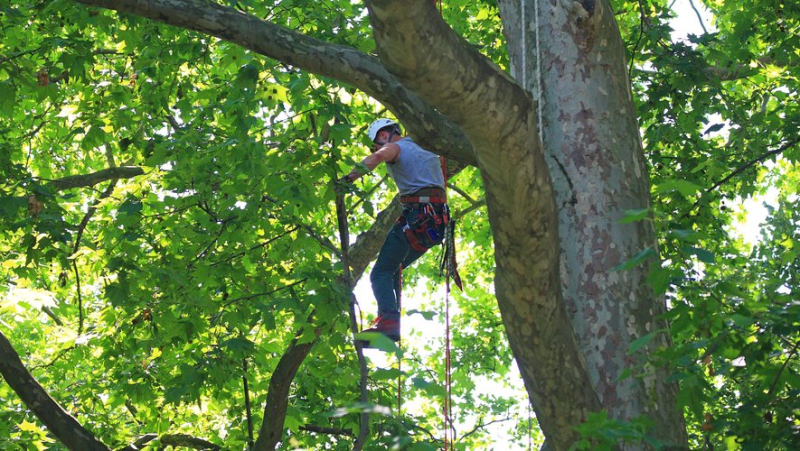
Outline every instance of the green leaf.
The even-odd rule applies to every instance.
[[[434,319],[434,318],[438,313],[434,311],[422,311],[414,309],[412,309],[407,312],[408,315],[420,314],[419,315],[423,316],[424,319],[429,321]]]
[[[143,205],[141,201],[137,200],[127,200],[119,206],[119,212],[124,213],[128,215],[139,213],[143,210]]]
[[[648,344],[654,338],[660,334],[664,333],[666,330],[657,330],[638,338],[630,343],[628,351],[628,355],[634,353]]]
[[[16,100],[17,92],[15,86],[10,79],[4,81],[0,82],[0,114],[7,116],[11,116],[13,112]]]
[[[714,263],[715,257],[713,253],[707,250],[701,248],[693,247],[685,247],[686,251],[695,256],[702,262],[707,263]]]
[[[0,217],[8,218],[12,218],[16,216],[19,211],[27,207],[27,200],[22,197],[8,197],[0,196]]]
[[[702,187],[686,180],[669,180],[659,184],[654,188],[654,192],[658,194],[662,194],[676,191],[686,197],[689,197],[702,190]]]
[[[650,257],[655,257],[656,255],[655,251],[651,248],[646,248],[638,253],[633,257],[627,261],[623,263],[612,268],[611,269],[612,272],[629,270],[637,266]]]
[[[370,374],[372,379],[377,380],[395,380],[399,377],[405,374],[402,370],[391,368],[393,369],[379,369],[371,372]]]
[[[305,327],[302,335],[298,338],[297,343],[302,344],[311,343],[317,339],[317,334],[313,327]]]
[[[625,210],[623,218],[619,222],[623,224],[635,222],[643,220],[648,218],[649,216],[650,209],[636,209],[632,210]]]
[[[246,356],[252,354],[255,350],[255,344],[251,341],[243,337],[237,337],[227,340],[222,343],[222,346],[227,348],[233,352],[238,355],[242,355]]]
[[[754,318],[740,314],[735,313],[731,315],[730,314],[730,318],[733,322],[736,325],[743,328],[746,328],[754,324],[755,320]]]
[[[402,352],[395,342],[390,339],[383,334],[378,332],[362,332],[355,335],[355,339],[370,342],[371,347],[388,353],[394,353],[398,355],[402,355]]]

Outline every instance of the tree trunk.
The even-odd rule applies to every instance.
[[[541,102],[543,144],[554,185],[559,213],[559,233],[561,249],[561,285],[573,326],[589,368],[595,389],[610,417],[628,420],[644,415],[655,422],[654,437],[666,443],[681,446],[687,441],[682,414],[676,403],[677,386],[666,381],[668,373],[665,369],[644,364],[627,353],[632,341],[656,330],[666,330],[666,324],[657,318],[666,311],[664,298],[656,296],[646,280],[650,267],[646,263],[625,271],[611,270],[647,248],[657,249],[651,220],[620,224],[626,210],[650,208],[649,181],[624,58],[624,48],[609,4],[604,1],[563,2],[528,0],[523,2],[500,0],[500,6],[515,77]],[[648,344],[645,354],[649,355],[655,348],[669,344],[668,334],[664,331]],[[626,369],[643,376],[620,379]],[[537,25],[540,51],[537,56]]]
[[[537,136],[534,105],[527,93],[500,69],[473,49],[447,27],[427,0],[401,2],[374,0],[368,2],[378,52],[387,69],[424,100],[457,123],[472,142],[486,190],[487,206],[495,243],[496,274],[495,281],[498,302],[510,343],[543,430],[555,449],[567,449],[580,438],[574,428],[584,421],[589,413],[601,409],[576,341],[562,298],[558,266],[559,260],[557,216],[551,180]]]

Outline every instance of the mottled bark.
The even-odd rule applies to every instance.
[[[47,428],[50,432],[70,450],[83,451],[108,450],[108,447],[96,439],[94,435],[84,427],[55,401],[26,369],[19,356],[5,336],[0,331],[0,372],[5,380],[25,404]]]
[[[386,66],[407,86],[420,94],[424,100],[455,121],[466,132],[474,147],[487,195],[487,206],[494,236],[497,267],[495,278],[498,301],[510,342],[530,395],[535,401],[537,416],[545,434],[557,449],[567,449],[578,437],[573,427],[585,420],[588,413],[600,409],[562,301],[558,270],[559,253],[556,209],[548,170],[536,136],[535,105],[529,95],[514,81],[450,30],[437,14],[432,3],[426,0],[399,2],[375,0],[368,3],[379,55]]]
[[[608,2],[593,2],[590,9],[576,1],[552,2],[527,0],[521,4],[527,11],[522,12],[518,1],[500,0],[500,4],[515,77],[542,100],[542,137],[555,188],[558,208],[561,255],[561,284],[573,324],[592,375],[593,383],[604,407],[612,417],[628,420],[644,414],[657,424],[652,435],[666,443],[685,445],[686,437],[681,413],[676,404],[676,385],[666,382],[667,372],[627,355],[632,340],[667,326],[657,317],[666,311],[664,298],[656,297],[646,281],[649,270],[647,263],[625,272],[611,270],[646,248],[656,248],[652,221],[620,224],[625,211],[650,207],[648,177],[624,57],[624,48]],[[663,333],[649,344],[646,353],[668,344],[668,333]],[[645,377],[620,379],[626,369]],[[537,56],[536,41],[537,17],[541,49]]]

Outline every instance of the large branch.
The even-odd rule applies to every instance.
[[[538,135],[534,101],[524,89],[446,26],[429,0],[367,0],[380,58],[389,70],[430,104],[455,121],[473,142],[486,193],[487,208],[494,238],[496,263],[495,282],[498,303],[511,346],[548,442],[556,449],[569,449],[580,437],[573,427],[587,419],[589,413],[602,409],[573,330],[562,295],[559,268],[558,218],[552,182]]]
[[[347,46],[335,45],[286,29],[235,9],[205,0],[75,0],[81,3],[92,5],[149,18],[171,25],[208,34],[241,46],[263,55],[316,74],[333,78],[357,88],[378,100],[391,109],[422,145],[439,154],[469,165],[475,164],[472,146],[458,127],[423,101],[413,92],[405,87],[381,65],[379,60]]]
[[[281,440],[283,433],[288,404],[288,398],[292,383],[301,365],[312,348],[317,343],[320,332],[317,328],[315,332],[316,336],[312,341],[300,344],[297,337],[293,340],[281,358],[271,377],[264,412],[264,418],[256,441],[253,449],[257,451],[273,450]],[[298,337],[303,335],[305,328],[312,324],[313,311],[307,324],[298,334]]]
[[[132,166],[124,166],[120,167],[112,167],[88,174],[69,176],[50,181],[47,186],[55,191],[60,191],[75,188],[90,187],[109,180],[132,178],[144,174],[144,170],[140,167]]]
[[[533,100],[527,92],[514,82],[512,78],[453,31],[441,18],[433,2],[422,0],[404,1],[376,0],[367,2],[379,55],[386,68],[406,86],[418,93],[423,100],[451,119],[463,129],[476,148],[485,143],[497,144],[524,125],[532,111]]]
[[[55,437],[71,450],[89,451],[110,449],[105,445],[96,439],[94,435],[86,429],[54,400],[47,393],[26,369],[19,356],[5,336],[0,331],[0,373],[25,404],[49,430]]]

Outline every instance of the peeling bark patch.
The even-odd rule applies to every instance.
[[[595,1],[593,0],[583,0],[581,3],[584,9],[591,15],[594,13],[595,7]]]
[[[559,77],[563,77],[565,73],[566,65],[564,61],[559,54],[555,54],[549,51],[543,50],[542,61],[546,64],[545,71],[548,72],[555,70]]]

